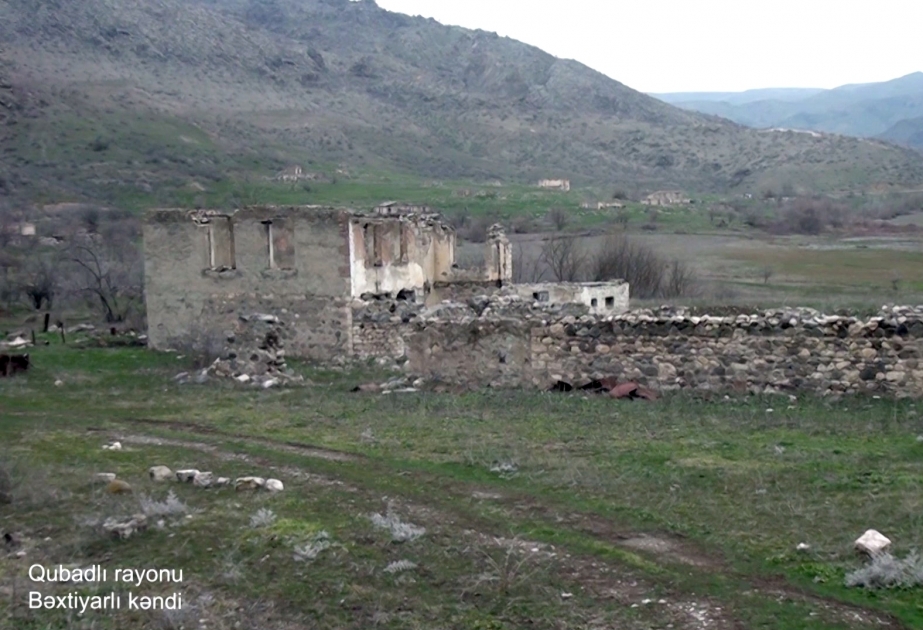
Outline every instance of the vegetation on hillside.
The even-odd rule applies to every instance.
[[[355,170],[480,181],[531,182],[544,177],[566,177],[580,185],[746,191],[785,184],[813,191],[913,186],[923,183],[923,163],[916,154],[881,143],[789,133],[758,133],[728,121],[678,109],[633,90],[578,63],[555,58],[531,46],[480,31],[471,31],[385,11],[369,1],[327,0],[175,0],[51,2],[8,0],[0,9],[4,82],[20,106],[15,127],[7,128],[3,161],[13,193],[25,200],[87,200],[165,206],[187,193],[224,190],[239,182],[259,182],[293,163],[327,175]]]

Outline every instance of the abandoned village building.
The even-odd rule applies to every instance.
[[[754,393],[811,390],[824,395],[857,392],[923,396],[923,307],[888,307],[877,316],[825,315],[810,309],[784,309],[761,313],[697,316],[681,308],[628,311],[628,286],[625,282],[513,284],[511,245],[500,226],[493,226],[486,237],[483,265],[465,270],[455,263],[456,232],[428,209],[389,203],[367,212],[325,207],[252,207],[231,211],[149,210],[143,231],[149,347],[159,350],[188,346],[188,341],[214,343],[230,362],[232,373],[260,362],[263,355],[299,357],[326,364],[356,359],[376,359],[400,365],[407,375],[470,387],[547,387],[561,380],[575,384],[612,375],[662,389],[690,388]]]
[[[247,319],[256,316],[286,320],[286,352],[292,356],[323,362],[339,357],[363,357],[403,352],[397,328],[390,333],[391,340],[377,345],[364,337],[366,326],[354,323],[358,309],[372,299],[385,297],[434,308],[444,301],[464,301],[476,296],[512,291],[524,300],[548,304],[581,303],[594,313],[620,313],[628,308],[628,286],[624,282],[512,284],[512,248],[500,225],[492,227],[487,237],[483,267],[462,270],[455,262],[456,235],[454,229],[425,207],[404,207],[392,202],[367,212],[316,206],[288,207],[250,207],[231,211],[164,209],[148,211],[144,226],[145,288],[149,346],[158,350],[173,347],[190,337],[207,335],[235,337],[238,344],[249,343]]]

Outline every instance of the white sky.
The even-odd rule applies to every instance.
[[[547,0],[376,0],[379,6],[388,10],[434,18],[441,23],[491,31],[538,47],[558,57],[575,59],[635,89],[646,92],[733,91],[764,87],[807,87],[830,88],[844,84],[882,81],[923,70],[923,0],[573,0],[554,2]]]

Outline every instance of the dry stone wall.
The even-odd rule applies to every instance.
[[[289,355],[324,362],[336,357],[347,358],[351,351],[350,338],[350,310],[348,300],[305,296],[283,296],[268,294],[247,293],[210,296],[205,302],[203,317],[211,331],[220,336],[229,352],[247,352],[263,343],[267,334],[272,332],[279,337]]]
[[[415,375],[477,387],[548,387],[559,379],[577,384],[608,375],[662,389],[694,388],[699,390],[751,392],[814,392],[822,394],[868,392],[901,396],[923,396],[923,306],[885,308],[875,317],[861,318],[847,314],[829,316],[807,308],[722,316],[698,316],[681,309],[634,311],[610,317],[592,316],[583,306],[548,307],[502,291],[497,295],[472,297],[465,303],[445,303],[429,307],[408,303],[361,304],[353,310],[353,341],[356,348],[366,348],[367,356],[405,357],[405,368]]]

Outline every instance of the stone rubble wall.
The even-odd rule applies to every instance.
[[[352,313],[348,301],[306,296],[288,296],[249,293],[211,296],[206,301],[202,318],[211,331],[222,336],[226,341],[228,351],[246,352],[261,345],[270,329],[278,335],[289,356],[324,362],[334,357],[346,357],[351,353],[350,334],[350,317]]]
[[[769,391],[830,393],[869,392],[902,396],[923,396],[923,306],[885,308],[875,317],[862,318],[846,314],[828,316],[810,309],[792,309],[722,316],[694,315],[684,309],[640,310],[609,317],[593,316],[580,304],[549,308],[503,291],[500,295],[474,297],[466,303],[445,303],[430,307],[410,303],[382,302],[354,305],[353,342],[363,348],[361,338],[368,337],[369,356],[406,357],[405,369],[416,375],[477,387],[548,387],[559,379],[577,384],[608,375],[662,389],[694,388],[699,390],[764,392]]]

